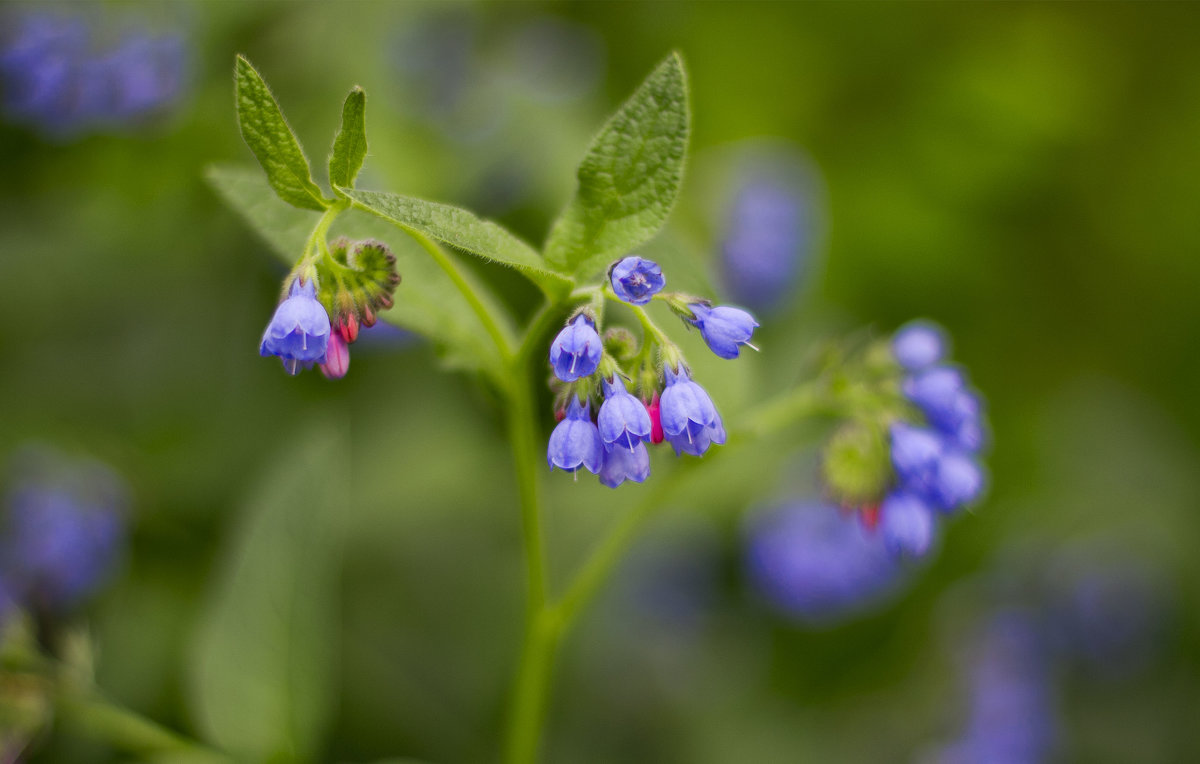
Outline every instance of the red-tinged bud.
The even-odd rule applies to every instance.
[[[880,518],[880,508],[879,504],[869,504],[861,507],[858,512],[860,522],[865,529],[870,532],[874,532],[878,525]]]
[[[345,376],[348,370],[350,360],[349,347],[339,330],[330,334],[328,342],[325,361],[319,365],[321,371],[327,379],[339,379]]]
[[[362,306],[362,317],[361,321],[363,326],[369,328],[375,325],[377,317],[373,309],[369,306]]]
[[[555,409],[554,414],[554,418],[556,423],[564,420],[566,415],[565,408],[560,406]]]
[[[650,403],[643,402],[650,417],[651,425],[651,442],[654,444],[662,443],[664,439],[664,434],[661,422],[659,397],[657,392],[655,392]]]
[[[394,301],[392,296],[388,294],[382,294],[377,297],[376,301],[380,308],[384,310],[391,309],[394,305]]]
[[[337,326],[337,330],[341,337],[347,344],[351,344],[355,342],[358,336],[359,330],[359,323],[357,317],[353,315],[348,315],[339,322]]]

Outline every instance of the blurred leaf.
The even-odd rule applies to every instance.
[[[265,171],[269,182],[281,199],[297,207],[322,211],[326,206],[322,191],[312,180],[310,167],[297,138],[287,123],[275,99],[261,76],[245,58],[239,55],[236,62],[235,73],[236,100],[239,123],[243,137]]]
[[[578,278],[587,278],[613,260],[654,236],[664,224],[681,184],[689,130],[689,116],[686,77],[680,56],[674,52],[652,73],[595,138],[577,172],[579,184],[576,194],[552,228],[546,247],[546,261],[556,269],[574,274]]]
[[[376,239],[390,243],[403,279],[396,291],[394,307],[381,313],[380,317],[400,327],[426,336],[436,344],[447,366],[470,370],[479,369],[494,375],[499,372],[500,364],[496,350],[463,297],[447,276],[409,236],[396,237],[396,227],[374,216],[352,210],[341,215],[333,226],[336,232],[355,240]],[[289,266],[298,258],[318,217],[288,205],[274,197],[261,173],[251,168],[221,165],[208,168],[207,178],[218,192],[275,251]],[[478,292],[487,303],[496,309],[494,315],[504,315],[481,287]]]
[[[561,293],[572,285],[568,277],[553,271],[534,249],[501,226],[491,221],[483,220],[468,211],[448,205],[389,193],[341,189],[356,205],[385,219],[411,233],[419,233],[487,260],[517,268],[549,294]]]
[[[336,192],[339,186],[353,187],[354,181],[361,168],[367,152],[367,143],[365,129],[365,94],[362,88],[355,86],[347,97],[343,107],[341,126],[334,140],[333,151],[329,161],[329,179]]]
[[[337,704],[335,667],[338,609],[337,586],[344,514],[349,501],[348,435],[343,426],[320,420],[307,426],[287,448],[247,501],[225,557],[218,565],[217,577],[202,617],[191,668],[191,705],[204,736],[243,761],[314,760],[320,752]]]

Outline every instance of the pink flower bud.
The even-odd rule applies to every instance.
[[[339,379],[345,376],[348,370],[350,359],[349,348],[340,331],[330,333],[327,349],[325,362],[319,364],[320,370],[327,379]]]

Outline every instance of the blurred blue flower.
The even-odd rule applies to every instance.
[[[943,764],[974,764],[980,762],[1018,764],[1048,761],[1053,752],[1058,726],[1051,675],[1045,642],[1036,618],[1024,610],[1010,609],[994,613],[970,647],[967,656],[969,681],[966,724],[962,737],[942,750],[939,760]]]
[[[128,502],[125,486],[112,471],[100,464],[72,462],[50,451],[32,451],[18,455],[13,464],[14,479],[6,496],[0,561],[0,579],[5,581],[11,599],[45,613],[63,612],[78,604],[103,584],[123,549],[125,534],[125,514]]]
[[[894,492],[886,496],[880,507],[879,531],[885,546],[892,555],[898,557],[922,557],[929,551],[934,539],[935,528],[933,514],[926,502],[919,497],[907,492]]]
[[[572,395],[564,420],[559,423],[551,434],[548,445],[547,460],[552,469],[556,466],[568,472],[574,472],[582,466],[594,474],[599,472],[603,464],[605,450],[596,426],[591,420],[589,404]]]
[[[316,298],[315,282],[311,279],[303,283],[297,278],[291,284],[288,297],[278,306],[263,335],[260,347],[260,356],[276,355],[280,357],[288,373],[295,375],[301,367],[308,368],[314,363],[324,363],[326,356],[331,326],[327,311]]]
[[[129,32],[115,48],[93,53],[92,36],[103,37],[104,31],[91,29],[82,18],[33,11],[15,18],[11,32],[0,45],[0,80],[3,84],[5,112],[14,120],[56,136],[75,135],[109,127],[122,127],[161,111],[176,102],[184,86],[187,52],[183,38],[173,34],[155,37],[141,32]]]
[[[707,345],[718,356],[727,360],[738,357],[741,345],[753,346],[749,342],[758,323],[751,314],[743,310],[728,306],[719,306],[714,309],[702,303],[695,303],[688,306],[694,316],[691,323],[699,329]]]
[[[881,535],[866,531],[858,522],[847,522],[838,507],[813,501],[793,501],[753,515],[748,527],[746,546],[746,564],[749,581],[774,609],[804,622],[821,624],[838,621],[869,609],[895,588],[903,576],[903,568],[885,548]]]
[[[609,271],[611,285],[616,296],[623,301],[635,305],[646,305],[654,295],[661,291],[666,283],[660,266],[655,262],[636,256],[628,256],[619,261]]]
[[[627,392],[618,374],[611,380],[601,380],[605,399],[599,410],[597,425],[606,451],[621,450],[633,451],[636,444],[650,440],[651,428],[650,415],[642,402]]]
[[[660,400],[660,418],[665,437],[671,444],[677,454],[687,453],[698,456],[703,455],[711,444],[723,444],[727,437],[720,417],[710,398],[701,386],[692,381],[686,368],[682,367],[676,371],[668,364],[664,370],[666,386]]]
[[[639,483],[644,482],[649,475],[650,469],[649,454],[645,443],[639,441],[630,449],[622,447],[615,447],[605,452],[603,456],[603,464],[598,474],[601,483],[611,488],[615,488],[627,480]]]
[[[564,382],[570,382],[589,376],[595,372],[602,355],[602,344],[593,321],[581,313],[558,334],[552,342],[549,355],[550,362],[557,377]]]
[[[812,229],[810,199],[800,178],[781,174],[777,168],[757,167],[743,173],[729,210],[721,251],[723,276],[730,295],[737,301],[758,310],[768,312],[779,308],[794,291],[810,256]]]
[[[891,345],[893,354],[898,362],[910,372],[924,369],[942,360],[947,354],[948,341],[943,330],[937,325],[927,321],[919,320],[910,322],[899,329],[893,336]]]

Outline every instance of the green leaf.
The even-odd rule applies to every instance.
[[[577,171],[579,189],[552,228],[546,246],[546,263],[560,271],[572,273],[578,279],[584,279],[603,269],[612,261],[653,237],[661,229],[675,200],[682,178],[689,131],[689,114],[686,76],[680,56],[674,52],[658,67],[601,130]]]
[[[244,57],[239,55],[236,62],[235,73],[236,101],[240,128],[244,139],[266,172],[269,183],[281,199],[297,207],[322,211],[327,205],[321,190],[312,180],[310,167],[298,140],[286,121],[274,97],[260,75]]]
[[[349,439],[346,425],[318,419],[296,435],[242,507],[240,522],[220,564],[200,624],[190,668],[191,705],[204,736],[241,761],[315,760],[320,752],[337,706],[336,656],[339,616],[337,599],[341,541],[347,508],[354,505],[349,493]]]
[[[353,187],[355,179],[364,161],[367,151],[367,145],[365,129],[365,92],[357,85],[348,95],[343,107],[341,125],[334,141],[332,153],[329,160],[329,179],[336,192],[340,186]]]
[[[380,318],[433,340],[448,366],[467,370],[480,370],[499,378],[502,367],[497,352],[468,304],[447,276],[409,236],[398,236],[394,224],[356,209],[341,214],[334,226],[335,233],[354,240],[377,239],[388,243],[396,259],[396,266],[403,279],[394,295],[394,307],[379,314]],[[209,168],[206,177],[231,208],[238,212],[286,264],[292,265],[299,256],[319,216],[290,206],[275,198],[261,173],[252,168],[220,165]],[[505,315],[481,284],[473,284],[494,315]],[[264,305],[264,321],[271,311]]]
[[[406,231],[419,233],[487,260],[517,268],[547,293],[553,295],[562,294],[573,285],[569,278],[551,269],[533,248],[495,222],[480,219],[471,212],[449,205],[388,193],[339,189],[358,207],[381,217]]]

